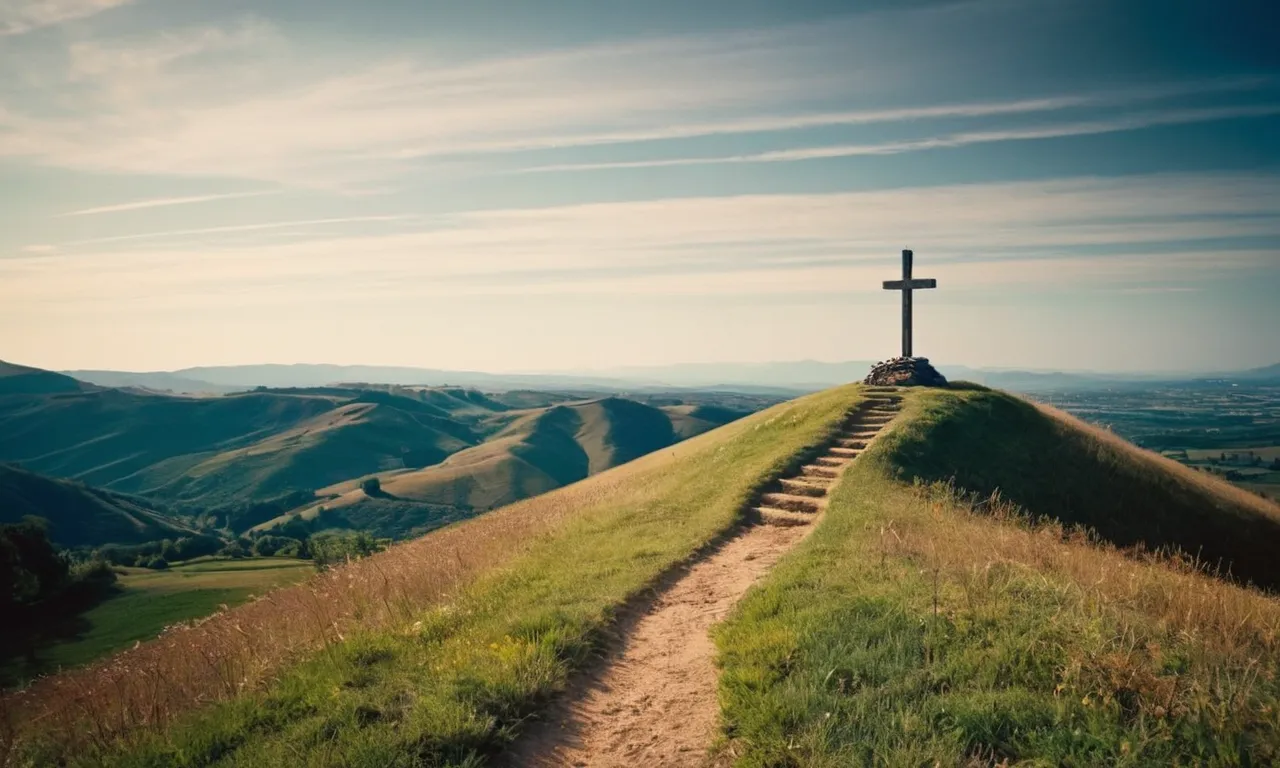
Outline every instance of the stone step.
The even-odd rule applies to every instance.
[[[864,440],[868,440],[876,436],[880,430],[862,429],[850,429],[841,433],[839,439]]]
[[[859,438],[841,438],[836,440],[836,445],[843,448],[854,449],[861,449],[865,448],[868,441],[867,439]]]
[[[814,464],[802,466],[800,474],[801,477],[813,477],[831,479],[836,478],[839,474],[839,469],[833,467]]]
[[[823,500],[814,497],[782,493],[765,493],[760,500],[762,506],[791,511],[816,513],[821,510],[824,504]]]
[[[796,478],[788,478],[778,481],[783,491],[783,492],[803,496],[822,497],[826,495],[829,487],[829,483],[825,483],[819,484],[812,481],[807,482]]]
[[[810,513],[802,513],[767,507],[755,507],[754,512],[759,515],[761,523],[767,525],[788,527],[808,525],[812,523],[814,516]]]
[[[829,449],[830,456],[849,459],[855,458],[860,454],[860,449],[837,446]]]
[[[844,457],[839,457],[831,455],[825,455],[815,459],[814,463],[822,466],[837,469],[842,468],[852,459]]]

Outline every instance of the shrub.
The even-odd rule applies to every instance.
[[[283,548],[290,545],[294,545],[295,550],[299,543],[297,539],[281,536],[269,535],[263,535],[254,540],[252,547],[252,552],[255,556],[266,557],[273,556],[280,553]]]
[[[237,540],[229,543],[218,552],[218,555],[226,557],[237,558],[243,558],[247,556],[248,552],[243,544]]]
[[[155,556],[146,562],[145,568],[146,567],[153,570],[163,570],[169,567],[168,561],[163,556]]]
[[[315,536],[310,539],[310,550],[317,569],[322,570],[345,561],[359,559],[381,550],[384,546],[365,531],[343,535],[337,534],[327,534]]]
[[[361,482],[361,488],[367,496],[376,496],[381,494],[380,480],[376,477],[370,477]]]

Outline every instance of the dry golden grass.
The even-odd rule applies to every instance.
[[[1060,598],[1087,612],[1105,608],[1152,621],[1157,628],[1191,637],[1221,653],[1255,660],[1280,654],[1280,600],[1273,595],[1215,577],[1188,556],[1119,549],[1082,530],[1068,530],[1054,522],[1027,523],[1024,511],[996,497],[981,500],[965,499],[946,486],[936,486],[926,491],[930,500],[928,515],[905,513],[881,529],[881,544],[889,554],[908,555],[959,577],[967,602],[976,604],[995,592],[994,585],[1012,575],[1043,574],[1043,584],[1058,589]]]
[[[510,560],[584,508],[589,508],[649,462],[641,460],[590,483],[522,502],[416,540],[398,544],[377,555],[321,573],[302,584],[270,592],[261,598],[191,625],[172,627],[156,640],[125,651],[104,663],[37,680],[30,687],[0,698],[0,766],[27,731],[55,732],[104,746],[135,729],[162,725],[191,709],[262,685],[291,660],[344,639],[351,631],[375,629],[406,622],[421,608],[440,602],[487,571]]]
[[[1191,557],[1119,549],[1079,529],[1068,530],[1053,522],[1028,523],[1024,511],[995,497],[981,500],[963,498],[947,485],[920,489],[916,502],[900,499],[890,520],[880,528],[880,556],[917,562],[933,585],[933,611],[941,610],[950,622],[1000,621],[1014,601],[1031,600],[1051,607],[1059,622],[1082,634],[1076,642],[1063,644],[1065,660],[1058,672],[1057,694],[1081,701],[1085,707],[1123,707],[1131,718],[1175,726],[1181,721],[1202,723],[1209,733],[1266,732],[1275,717],[1274,685],[1280,672],[1280,598],[1213,576]]]

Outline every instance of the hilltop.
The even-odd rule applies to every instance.
[[[1280,509],[1047,409],[984,388],[903,391],[900,410],[880,417],[884,433],[870,440],[843,430],[868,394],[851,385],[783,404],[586,479],[411,541],[127,653],[116,663],[36,685],[21,702],[28,725],[22,749],[39,762],[255,765],[302,759],[316,765],[495,764],[515,744],[541,760],[538,744],[521,741],[557,697],[575,697],[610,664],[620,643],[643,655],[635,620],[699,579],[734,578],[733,570],[699,570],[760,524],[785,525],[803,509],[815,525],[712,632],[715,646],[689,638],[689,651],[719,659],[718,691],[699,720],[722,725],[701,743],[736,765],[849,765],[875,758],[892,762],[957,764],[972,759],[1053,764],[1178,763],[1266,764],[1280,757],[1280,736],[1273,715],[1280,701],[1280,599],[1254,585],[1280,584],[1280,570],[1261,555],[1280,546]],[[228,692],[218,670],[254,670],[247,693]],[[640,703],[629,721],[660,728],[664,715]],[[830,497],[814,505],[804,478],[829,478]],[[546,425],[508,422],[526,436],[570,417],[557,410]],[[751,516],[762,500],[782,508],[762,519]],[[216,647],[217,667],[188,663]],[[133,680],[164,680],[163,691]],[[62,708],[75,691],[75,713]],[[1188,556],[1153,549],[1177,546]]]
[[[20,394],[25,395],[76,392],[93,389],[93,386],[66,375],[6,362],[0,360],[0,395]]]

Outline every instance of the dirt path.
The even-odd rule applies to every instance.
[[[574,684],[562,702],[553,707],[547,720],[532,727],[503,762],[509,766],[589,766],[593,768],[670,768],[702,765],[715,736],[719,714],[713,644],[707,631],[725,617],[742,595],[811,530],[825,505],[827,493],[843,470],[894,415],[899,398],[884,392],[871,395],[876,399],[851,413],[841,433],[825,453],[793,476],[778,481],[773,492],[763,494],[750,524],[677,577],[642,613],[623,623],[620,643],[599,666]]]

